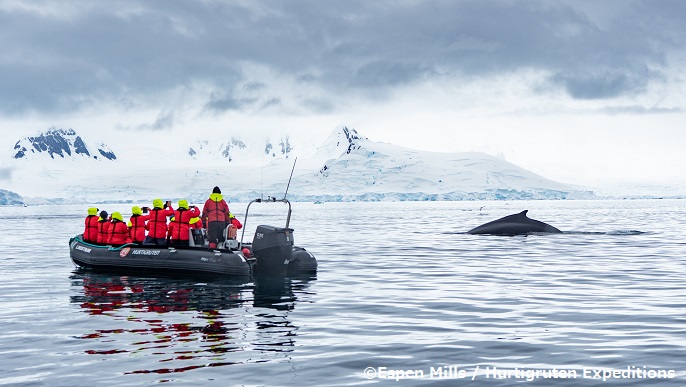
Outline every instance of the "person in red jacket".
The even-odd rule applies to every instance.
[[[106,211],[101,211],[99,215],[98,224],[97,244],[106,244],[107,242],[110,225],[110,220]]]
[[[235,217],[233,213],[229,213],[229,215],[230,223],[236,227],[237,229],[241,229],[243,227],[241,222]]]
[[[129,236],[129,230],[120,213],[118,212],[113,212],[111,217],[112,219],[108,234],[107,245],[122,245],[127,243],[131,243],[131,239]]]
[[[167,236],[167,239],[170,245],[177,246],[189,246],[189,223],[191,219],[200,216],[200,211],[194,206],[190,206],[186,200],[179,200],[178,205],[178,209],[174,211],[174,215],[169,225]]]
[[[143,210],[138,206],[132,206],[132,215],[127,225],[129,228],[129,235],[133,243],[143,243],[144,239],[145,239],[146,223],[149,220],[150,216],[146,214],[143,214]],[[147,212],[147,207],[144,207],[145,212]]]
[[[209,248],[216,248],[219,243],[224,241],[223,233],[228,221],[229,208],[227,204],[223,199],[220,188],[215,186],[209,198],[204,204],[201,219],[208,228]]]
[[[145,227],[149,234],[145,238],[143,244],[166,245],[167,225],[167,217],[172,216],[174,213],[169,200],[165,206],[160,198],[153,201],[153,208],[150,212],[149,219]]]
[[[98,220],[99,218],[97,214],[98,210],[97,208],[92,207],[87,209],[88,215],[85,219],[85,227],[82,238],[84,242],[96,244],[97,243],[98,229]]]
[[[242,225],[240,221],[236,218],[235,217],[233,213],[229,213],[229,226],[230,226],[227,231],[227,238],[232,239],[236,239],[237,235],[237,230],[242,228]]]
[[[203,227],[203,223],[199,216],[192,218],[189,221],[189,227],[192,229],[202,229]]]

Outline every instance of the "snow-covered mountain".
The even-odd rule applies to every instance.
[[[264,141],[251,141],[248,139],[244,139],[239,136],[231,136],[231,138],[225,141],[218,139],[207,139],[198,141],[188,149],[188,155],[191,159],[201,161],[213,161],[223,163],[248,164],[258,163],[263,164],[267,163],[276,158],[290,158],[293,150],[289,137],[276,137],[268,139]]]
[[[53,147],[52,157],[60,155],[55,149],[82,160],[69,163],[58,162],[60,157],[34,161],[26,157],[13,160],[10,177],[2,186],[22,194],[27,203],[43,203],[47,197],[50,201],[80,203],[110,201],[147,201],[159,197],[171,199],[185,198],[195,202],[203,201],[215,185],[221,186],[226,197],[233,201],[247,201],[259,196],[283,196],[296,156],[297,162],[288,197],[293,200],[328,201],[528,199],[563,199],[589,197],[591,194],[545,178],[498,158],[480,153],[444,153],[421,151],[369,140],[353,129],[344,127],[333,131],[320,145],[314,146],[286,137],[275,137],[265,141],[229,135],[222,140],[205,140],[192,142],[186,153],[171,152],[161,144],[144,144],[162,148],[122,152],[116,163],[98,163],[95,167],[88,158],[82,158],[80,143],[86,144],[72,131],[55,131],[69,146],[70,154],[63,148]]]
[[[591,197],[591,193],[577,190],[569,186],[542,177],[501,159],[482,153],[445,153],[421,151],[384,143],[370,141],[353,129],[343,128],[331,135],[319,149],[315,157],[328,154],[334,157],[323,162],[316,173],[301,176],[293,184],[295,194],[306,193],[311,196],[322,196],[329,200],[456,200],[497,199],[561,199]]]
[[[23,199],[21,196],[14,192],[9,191],[1,189],[0,190],[0,205],[22,205],[24,204]]]
[[[63,158],[85,158],[113,160],[117,158],[114,152],[106,145],[102,143],[94,147],[89,147],[79,135],[72,129],[59,129],[51,128],[47,132],[39,134],[35,136],[26,137],[16,142],[14,146],[14,159],[29,159],[50,157],[54,160],[56,156]]]

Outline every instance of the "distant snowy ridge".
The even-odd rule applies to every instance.
[[[53,159],[56,157],[67,158],[91,158],[95,160],[102,158],[109,160],[116,160],[117,158],[114,152],[106,145],[102,143],[95,147],[89,147],[83,139],[72,129],[59,129],[51,128],[47,132],[39,134],[35,136],[26,137],[16,142],[14,146],[14,159],[29,159],[44,156],[48,156]]]
[[[294,194],[323,195],[337,201],[352,198],[356,200],[483,200],[531,199],[559,199],[588,198],[593,196],[592,192],[578,190],[564,184],[547,179],[501,159],[482,153],[444,153],[415,150],[385,143],[374,142],[360,135],[353,129],[343,128],[331,136],[323,146],[329,154],[336,156],[324,162],[322,167],[314,174],[301,176],[293,182]]]
[[[595,198],[593,192],[575,188],[542,177],[499,158],[481,153],[443,153],[414,150],[390,144],[371,141],[353,129],[344,127],[332,132],[326,140],[308,153],[305,158],[299,158],[288,196],[291,200],[320,202],[343,201],[443,201],[466,200],[495,200],[584,199]],[[230,190],[224,195],[232,201],[244,202],[262,196],[283,196],[290,165],[284,160],[278,162],[262,168],[261,172],[272,171],[270,181],[278,183],[267,185],[258,191],[254,184],[251,188],[245,172],[241,179],[245,184],[229,184]],[[194,193],[189,197],[200,200],[205,193]],[[282,176],[274,175],[274,170],[281,170]],[[238,174],[234,169],[231,175]]]
[[[162,144],[150,143],[147,151],[134,153],[126,148],[116,163],[99,163],[95,169],[88,158],[76,157],[82,161],[66,163],[47,157],[38,162],[21,159],[15,160],[6,188],[22,194],[26,204],[57,203],[99,203],[103,202],[146,203],[157,197],[171,200],[186,199],[199,203],[204,201],[214,186],[220,186],[225,197],[234,202],[269,196],[283,197],[296,156],[297,160],[287,198],[296,201],[397,201],[571,199],[595,198],[592,192],[574,188],[542,177],[499,158],[481,153],[444,153],[416,150],[370,140],[353,129],[342,127],[335,130],[317,146],[293,140],[287,136],[260,139],[228,135],[222,139],[197,141],[172,152]],[[59,134],[75,143],[78,137],[72,130]]]
[[[198,141],[188,149],[188,155],[191,159],[201,161],[215,161],[239,164],[258,163],[263,164],[277,158],[290,158],[293,150],[289,137],[277,137],[258,142],[254,141],[251,142],[238,136],[231,136],[228,140],[224,140],[219,137],[215,139]]]
[[[22,197],[16,193],[6,190],[0,188],[0,205],[24,205],[24,201]]]
[[[474,192],[470,193],[462,192],[450,192],[441,194],[418,192],[407,193],[399,192],[377,193],[343,194],[307,194],[288,192],[287,199],[294,202],[380,202],[415,201],[479,201],[502,200],[561,200],[584,199],[599,199],[590,192],[586,191],[574,193],[550,190],[524,191],[512,190],[496,190],[488,192]],[[254,199],[262,197],[261,193],[253,191],[241,193],[230,193],[223,196],[232,202],[246,203]],[[275,190],[267,192],[278,200],[283,198],[284,191]],[[188,197],[197,203],[205,200],[203,195],[194,194]]]

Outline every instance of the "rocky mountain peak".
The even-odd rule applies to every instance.
[[[94,151],[88,147],[82,138],[72,129],[56,129],[53,127],[46,132],[33,136],[26,137],[16,142],[14,149],[14,159],[26,159],[34,157],[41,154],[49,155],[53,160],[57,156],[63,159],[77,157],[97,159],[102,158],[109,160],[116,160],[117,158],[113,151],[105,144],[100,144]]]

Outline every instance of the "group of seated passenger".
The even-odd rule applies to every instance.
[[[242,224],[230,213],[229,208],[224,200],[218,187],[214,187],[213,192],[205,203],[202,213],[195,205],[189,205],[188,200],[179,200],[176,210],[172,208],[170,200],[165,203],[160,199],[153,200],[153,208],[133,206],[131,216],[126,224],[120,212],[114,212],[110,215],[106,212],[94,207],[88,209],[83,236],[84,242],[103,245],[121,245],[129,243],[136,243],[146,245],[173,246],[189,246],[189,229],[203,229],[203,225],[207,224],[207,233],[210,248],[216,248],[220,242],[224,242],[224,230],[230,223],[237,229],[242,228]]]

